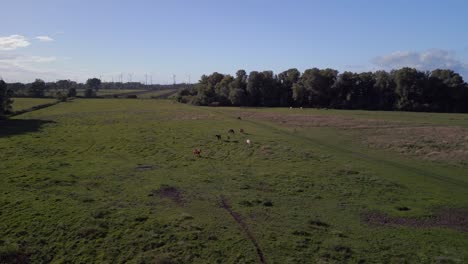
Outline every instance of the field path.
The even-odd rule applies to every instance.
[[[256,250],[260,263],[267,263],[265,256],[252,232],[250,231],[247,225],[243,220],[241,215],[235,212],[230,205],[227,200],[224,196],[220,196],[221,207],[224,209],[229,212],[229,213],[237,224],[238,224],[243,232],[253,244]]]

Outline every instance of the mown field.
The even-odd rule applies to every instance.
[[[46,98],[13,98],[12,111],[20,111],[32,108],[32,107],[40,105],[52,103],[56,101],[56,99]]]
[[[164,99],[169,97],[173,95],[177,92],[177,89],[165,89],[163,90],[154,91],[150,91],[147,93],[143,93],[138,95],[138,98],[147,99],[157,98],[158,99]]]
[[[0,262],[13,263],[332,263],[466,263],[468,259],[468,165],[465,158],[468,152],[468,115],[295,109],[214,108],[188,106],[164,100],[79,99],[17,116],[8,121],[0,122]],[[191,151],[201,149],[201,156],[196,158]],[[232,128],[236,134],[227,133]]]
[[[146,90],[130,89],[101,89],[97,91],[97,96],[116,95],[121,94],[137,92],[142,92]],[[84,96],[85,89],[81,89],[77,91],[77,95],[80,96]]]
[[[96,95],[99,96],[117,95],[120,94],[132,93],[134,92],[136,93],[145,91],[146,90],[138,89],[101,89],[97,91]],[[56,90],[50,90],[45,92],[45,96],[55,96],[57,92]],[[84,96],[85,92],[85,89],[77,89],[77,96]],[[60,91],[62,92],[66,94],[66,91]]]

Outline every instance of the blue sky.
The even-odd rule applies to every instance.
[[[271,70],[279,72],[295,66],[300,70],[315,67],[323,68],[330,67],[343,71],[348,70],[357,72],[410,66],[425,70],[439,67],[450,68],[462,73],[468,80],[468,14],[468,1],[402,1],[357,0],[325,1],[278,1],[254,0],[218,1],[210,0],[186,1],[174,0],[170,1],[42,0],[1,0],[0,5],[2,11],[0,27],[0,76],[9,81],[28,81],[38,78],[53,80],[64,78],[83,81],[90,77],[101,77],[108,82],[122,73],[124,80],[144,81],[145,73],[152,76],[154,84],[171,82],[173,73],[177,76],[177,81],[197,81],[201,74],[217,72],[234,74],[238,69],[253,70]]]

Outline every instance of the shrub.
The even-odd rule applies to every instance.
[[[85,91],[84,97],[85,96],[86,98],[90,98],[95,97],[95,93],[93,89],[87,88]]]

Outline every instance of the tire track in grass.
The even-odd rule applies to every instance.
[[[265,256],[252,232],[249,229],[247,225],[243,220],[242,216],[234,211],[230,205],[225,197],[221,195],[220,197],[220,201],[221,207],[227,211],[239,226],[244,234],[245,234],[255,247],[257,255],[259,259],[260,263],[265,264],[267,263]]]
[[[257,255],[260,263],[265,264],[267,263],[265,255],[262,250],[254,235],[250,230],[240,214],[235,212],[230,205],[227,199],[221,194],[218,199],[220,204],[220,207],[227,211],[240,228],[243,233],[244,233],[254,246]],[[208,164],[211,168],[213,172],[219,173],[219,171],[216,167],[212,162],[208,162]],[[228,151],[228,155],[222,160],[224,160],[230,155],[230,151]],[[216,197],[213,198],[216,199]]]

